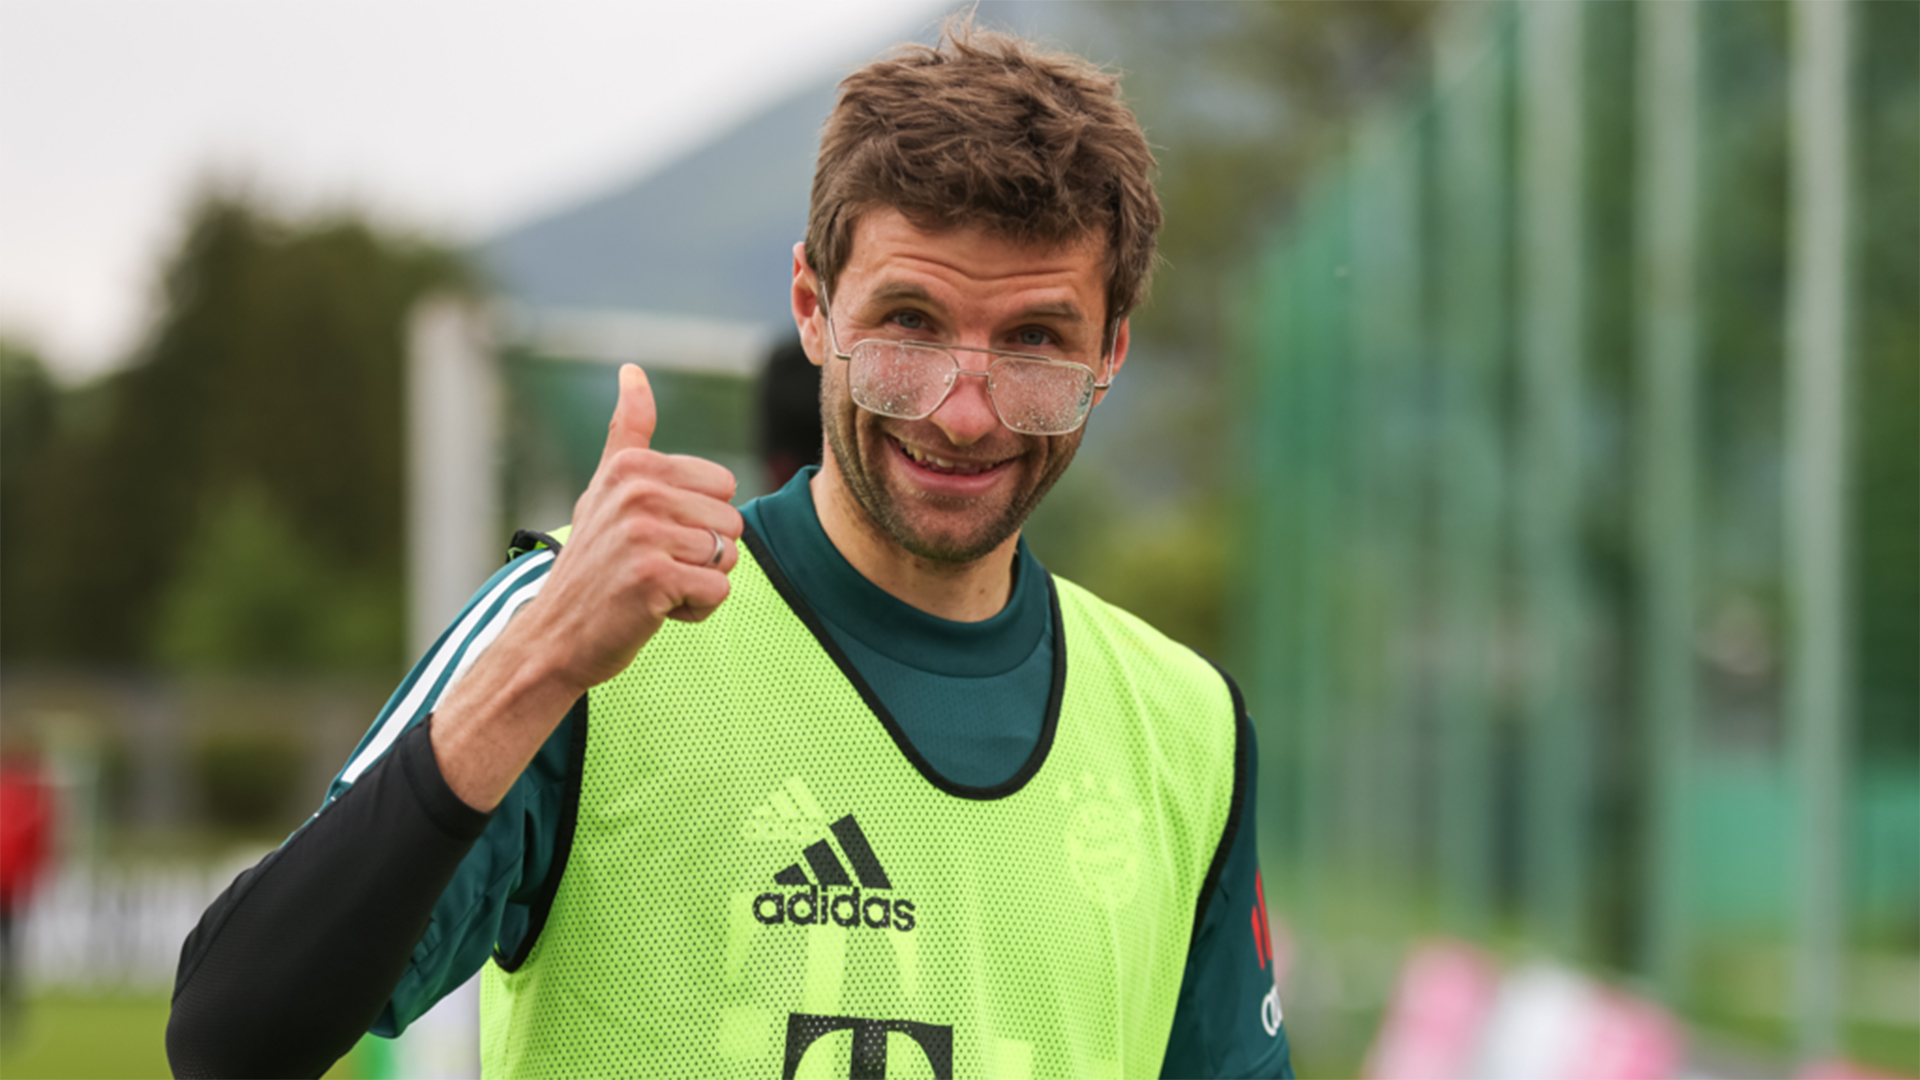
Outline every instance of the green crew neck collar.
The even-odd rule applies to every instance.
[[[804,468],[779,491],[749,502],[742,511],[749,525],[761,535],[784,573],[823,619],[881,655],[922,671],[956,677],[987,677],[1012,671],[1032,654],[1047,626],[1048,604],[1041,576],[1045,572],[1021,539],[1015,549],[1013,594],[1000,612],[980,622],[959,622],[932,615],[894,597],[861,575],[831,542],[820,523],[809,485],[819,467]]]

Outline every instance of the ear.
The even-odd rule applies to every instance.
[[[1110,383],[1115,379],[1127,356],[1130,340],[1129,321],[1123,317],[1117,325],[1110,357],[1102,367],[1103,378]],[[1096,406],[1102,401],[1107,391],[1098,390],[1093,401]]]
[[[822,364],[827,352],[818,281],[808,263],[804,241],[795,244],[793,250],[793,280],[790,297],[793,315],[805,351],[811,363],[818,367]]]

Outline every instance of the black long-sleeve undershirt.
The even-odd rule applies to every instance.
[[[176,1077],[318,1076],[354,1046],[382,1011],[427,927],[433,907],[491,817],[463,803],[446,784],[433,755],[427,723],[416,724],[351,787],[280,847],[236,879],[209,908],[184,944],[166,1037],[168,1058]]]

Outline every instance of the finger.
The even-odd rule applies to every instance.
[[[692,624],[702,622],[717,610],[717,606],[697,608],[685,603],[668,613],[666,618],[676,621]]]
[[[738,561],[737,541],[709,528],[683,528],[678,530],[673,553],[677,561],[690,566],[716,569],[724,573],[729,572]]]
[[[731,541],[744,533],[744,521],[739,511],[723,500],[657,481],[643,481],[627,485],[610,513],[628,516],[634,526],[644,529],[653,528],[649,521],[660,526],[683,525],[699,530],[712,530]]]
[[[667,613],[667,618],[685,622],[699,622],[712,614],[730,593],[731,583],[726,574],[716,569],[681,567],[673,585],[682,597],[681,603]]]
[[[619,371],[619,396],[609,426],[608,436],[603,450],[602,463],[623,449],[648,449],[657,421],[657,413],[649,382],[642,369],[632,364],[624,364]]]
[[[657,475],[663,480],[676,486],[705,495],[724,502],[730,501],[737,492],[737,480],[730,470],[710,460],[688,455],[664,454],[659,458]]]

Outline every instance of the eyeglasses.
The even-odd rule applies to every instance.
[[[873,337],[857,342],[845,353],[838,345],[824,288],[820,301],[834,359],[849,363],[851,396],[858,406],[879,415],[906,420],[921,420],[933,414],[947,398],[962,374],[986,378],[989,400],[999,420],[1014,432],[1038,436],[1064,435],[1080,428],[1089,412],[1095,391],[1110,388],[1112,379],[1097,381],[1093,371],[1082,364],[1005,350]],[[962,369],[957,352],[980,353],[996,358],[982,371]]]

